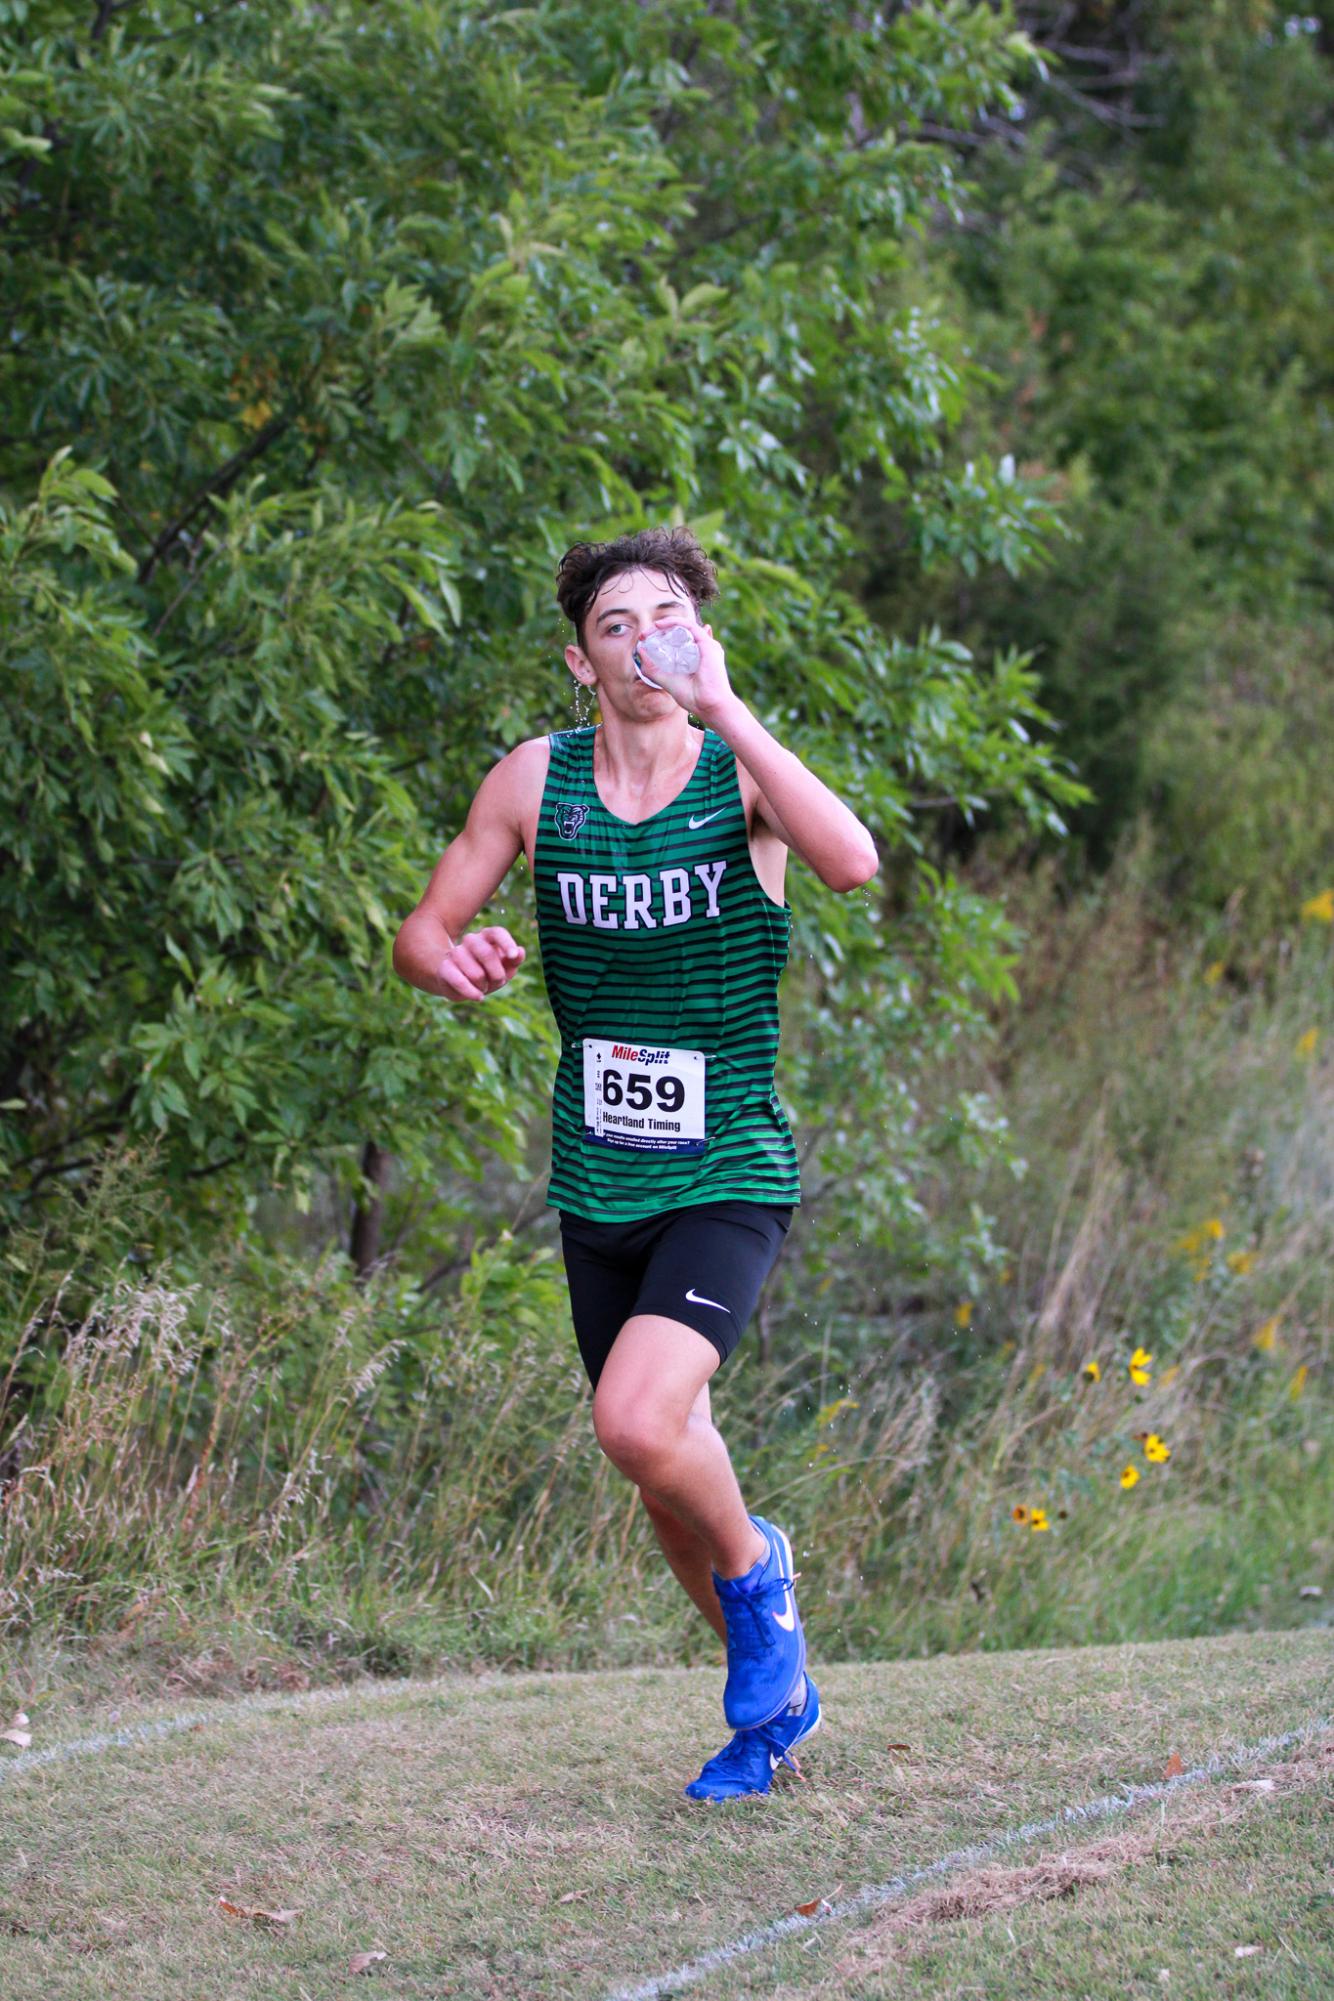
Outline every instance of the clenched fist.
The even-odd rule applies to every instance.
[[[435,974],[443,997],[462,1000],[480,1000],[507,984],[526,958],[526,952],[504,927],[487,927],[459,938],[440,963]]]

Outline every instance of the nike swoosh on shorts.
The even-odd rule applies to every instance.
[[[688,1301],[709,1306],[722,1311],[729,1310],[724,1304],[710,1300],[698,1294],[692,1288],[687,1291],[685,1296]]]

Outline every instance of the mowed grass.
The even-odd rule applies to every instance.
[[[819,1674],[828,1720],[802,1753],[804,1780],[782,1777],[771,1798],[712,1809],[687,1802],[680,1788],[722,1739],[718,1669],[466,1678],[195,1707],[199,1726],[149,1743],[10,1768],[0,1778],[0,1988],[6,2000],[320,2000],[359,1989],[354,1954],[384,1952],[366,1978],[397,1997],[594,1997],[637,1985],[811,1900],[840,1897],[1130,1782],[1157,1782],[1175,1752],[1186,1764],[1325,1718],[1334,1707],[1334,1648],[1327,1630],[833,1667]],[[825,1923],[708,1974],[698,1994],[925,1995],[1317,1994],[1334,1988],[1332,1733],[1105,1821],[1070,1827],[864,1916]],[[35,1749],[170,1713],[164,1706],[84,1713],[51,1700],[31,1713]],[[298,1914],[283,1926],[224,1916],[217,1900]]]

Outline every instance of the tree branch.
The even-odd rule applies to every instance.
[[[202,1165],[180,1171],[183,1180],[195,1180],[219,1172],[245,1159],[245,1150],[241,1149],[219,1160],[211,1161]]]
[[[94,1155],[64,1162],[57,1160],[52,1162],[29,1178],[27,1186],[23,1193],[23,1200],[30,1199],[42,1182],[55,1175],[65,1173],[72,1173],[93,1163],[99,1157]]]
[[[227,492],[249,465],[255,462],[293,423],[293,414],[289,412],[269,419],[246,446],[217,470],[170,525],[160,533],[140,567],[138,577],[140,584],[147,583],[162,559],[183,531],[212,497]]]
[[[96,16],[91,32],[91,41],[95,44],[102,39],[116,13],[124,12],[130,0],[97,0]]]
[[[216,542],[200,562],[196,562],[189,572],[185,581],[152,629],[151,637],[158,638],[179,606],[194,588],[204,571],[216,556],[221,545]]]

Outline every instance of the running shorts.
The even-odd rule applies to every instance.
[[[632,1222],[598,1222],[561,1210],[562,1246],[577,1340],[586,1371],[595,1388],[614,1341],[627,1320],[637,1314],[657,1314],[688,1325],[712,1343],[724,1361],[735,1348],[778,1255],[791,1220],[792,1208],[733,1199],[664,1211]]]

